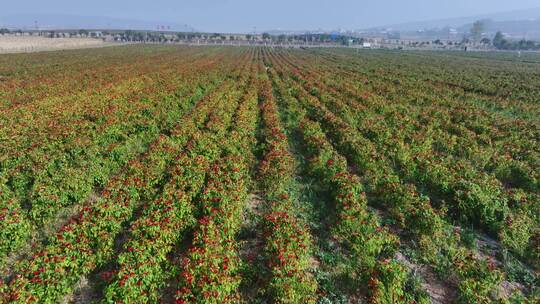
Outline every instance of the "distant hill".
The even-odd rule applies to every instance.
[[[15,29],[35,29],[37,21],[37,27],[42,30],[53,29],[116,29],[125,30],[129,29],[136,30],[165,30],[185,32],[195,31],[192,26],[163,21],[157,21],[135,20],[106,17],[65,15],[57,14],[26,14],[24,15],[18,15],[0,16],[0,27],[5,27]]]
[[[388,28],[399,31],[414,31],[428,29],[449,27],[458,28],[462,27],[468,24],[471,24],[477,20],[488,19],[495,21],[517,21],[540,20],[540,7],[529,9],[504,12],[489,14],[477,15],[466,17],[430,20],[426,21],[413,22],[374,27],[367,30],[389,29]],[[530,24],[531,26],[535,26],[537,24]]]
[[[488,34],[488,36],[492,36],[498,31],[503,32],[508,38],[515,39],[527,39],[540,40],[540,18],[534,20],[522,20],[500,21],[496,21],[489,19],[483,21],[485,25],[484,33]],[[472,27],[472,22],[459,28],[459,32],[469,32]]]

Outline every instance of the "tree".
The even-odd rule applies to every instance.
[[[135,32],[132,30],[127,30],[123,33],[125,33],[125,36],[128,41],[132,41],[134,40],[134,36]]]
[[[135,36],[137,41],[141,41],[141,42],[145,40],[145,35],[141,32],[137,32]]]
[[[493,39],[493,45],[497,48],[502,48],[502,47],[506,42],[505,38],[504,40],[504,34],[503,36],[502,32],[498,31]]]
[[[528,40],[526,42],[526,49],[531,49],[531,50],[536,48],[536,45],[534,41]]]
[[[485,26],[484,21],[479,20],[475,22],[474,22],[471,29],[471,34],[474,40],[477,41],[481,38],[482,33],[484,30]]]
[[[267,33],[263,33],[262,36],[263,40],[269,40],[271,38],[270,34]]]
[[[485,45],[489,45],[491,42],[492,41],[488,38],[484,38],[479,42]]]
[[[0,30],[0,34],[2,35],[9,34],[10,32],[10,30],[6,28],[1,28]]]

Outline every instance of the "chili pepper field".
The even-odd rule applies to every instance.
[[[0,56],[0,303],[540,303],[540,54],[433,52],[366,50],[359,51],[343,48],[292,49],[261,47],[128,46]]]

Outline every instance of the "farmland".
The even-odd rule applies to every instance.
[[[540,56],[530,53],[518,58],[508,53],[477,54],[336,49],[300,49],[158,46],[143,45],[40,53],[0,55],[0,303],[506,303],[539,303],[540,291]]]
[[[92,48],[110,45],[105,43],[101,40],[93,39],[87,39],[81,38],[77,39],[57,38],[50,38],[30,36],[7,36],[2,35],[0,38],[0,53],[8,53],[31,52],[69,49],[88,48],[88,47]]]

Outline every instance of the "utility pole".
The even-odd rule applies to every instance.
[[[35,19],[34,24],[35,30],[37,31],[37,35],[40,36],[39,28],[38,25],[38,21],[36,20]]]

